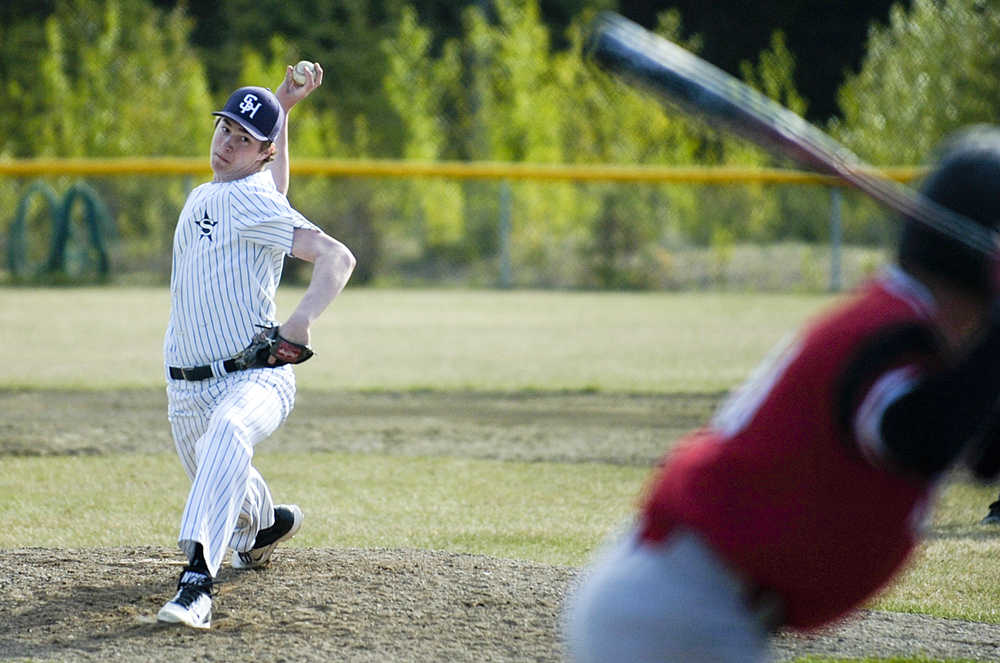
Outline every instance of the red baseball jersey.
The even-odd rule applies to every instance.
[[[762,364],[755,374],[722,405],[709,426],[686,437],[670,452],[647,489],[642,510],[645,538],[660,540],[679,524],[700,533],[731,565],[760,587],[772,590],[783,598],[787,626],[812,628],[837,619],[875,593],[897,573],[918,541],[935,482],[896,471],[879,446],[878,421],[886,403],[941,359],[942,349],[929,319],[934,302],[922,286],[898,269],[891,269],[848,301],[808,326],[800,336]]]

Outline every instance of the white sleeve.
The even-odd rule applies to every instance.
[[[239,235],[243,240],[265,246],[278,248],[286,253],[291,254],[295,228],[319,229],[289,204],[286,197],[275,190],[255,188],[247,191],[236,191],[233,195],[233,212]]]
[[[860,450],[870,461],[878,464],[888,458],[889,454],[882,433],[882,423],[885,412],[894,403],[914,389],[920,377],[918,370],[913,365],[902,367],[888,372],[881,376],[871,387],[855,412],[853,420],[853,430]]]

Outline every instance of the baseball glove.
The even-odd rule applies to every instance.
[[[288,364],[296,364],[304,362],[315,354],[309,346],[290,341],[279,334],[279,326],[263,328],[253,340],[235,359],[238,367],[242,369],[255,368],[272,368]]]

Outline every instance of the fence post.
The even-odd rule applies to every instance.
[[[499,250],[500,264],[499,287],[509,289],[512,285],[512,270],[510,250],[512,196],[509,180],[505,179],[501,181],[499,207]]]
[[[831,251],[830,280],[829,288],[833,292],[839,292],[842,288],[842,221],[841,217],[842,197],[842,188],[838,186],[830,187],[831,195],[830,241]]]

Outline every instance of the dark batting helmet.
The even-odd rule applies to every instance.
[[[978,126],[964,130],[945,142],[938,161],[920,187],[921,193],[934,201],[987,227],[995,229],[1000,225],[1000,127]],[[987,296],[997,294],[991,258],[912,219],[906,218],[903,223],[898,251],[899,264],[905,269],[923,271],[945,280],[966,291]]]

